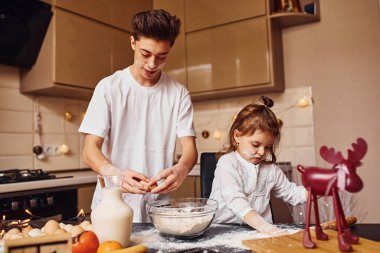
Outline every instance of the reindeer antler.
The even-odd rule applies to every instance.
[[[356,142],[352,144],[353,150],[348,149],[348,161],[354,162],[358,164],[358,165],[362,164],[360,162],[361,160],[365,155],[367,151],[368,146],[366,142],[363,138],[358,138]]]
[[[344,160],[342,155],[340,151],[336,152],[334,148],[329,148],[326,146],[322,146],[320,149],[320,154],[323,159],[328,162],[332,164],[338,164],[342,162]]]

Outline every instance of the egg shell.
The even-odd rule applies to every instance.
[[[28,226],[24,228],[23,227],[22,232],[23,234],[27,235],[33,228],[29,226]]]
[[[86,231],[93,231],[93,226],[94,225],[90,224],[88,225],[83,229]]]
[[[3,239],[6,240],[10,239],[13,234],[6,233],[5,235],[4,233]]]
[[[67,233],[64,229],[60,228],[62,229],[58,229],[53,232],[53,235],[66,234]]]
[[[73,225],[69,224],[67,224],[64,228],[64,230],[68,232],[69,233],[70,233],[73,227]]]
[[[23,234],[21,233],[17,233],[19,234],[11,234],[10,238],[11,240],[24,238]]]
[[[83,228],[78,225],[77,225],[75,226],[74,226],[70,232],[71,236],[73,237],[78,235],[84,231]]]
[[[44,231],[45,233],[50,235],[54,233],[57,229],[60,229],[59,223],[57,221],[53,220],[49,220],[45,225],[44,227]]]
[[[39,236],[42,232],[40,229],[36,228],[33,229],[28,232],[28,234],[30,237],[34,237]]]
[[[6,233],[11,234],[16,234],[20,233],[20,230],[17,228],[13,228],[11,229]]]
[[[84,221],[79,225],[84,229],[86,229],[84,228],[91,224],[89,221],[86,220]]]

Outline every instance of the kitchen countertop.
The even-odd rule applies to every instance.
[[[58,178],[52,179],[40,180],[36,181],[20,182],[16,183],[0,184],[0,192],[3,193],[23,191],[39,189],[51,188],[67,186],[89,184],[96,183],[97,177],[95,173],[90,169],[77,169],[79,170],[59,171],[53,171],[49,173],[56,176]],[[189,176],[200,176],[200,168],[198,163],[188,175]]]
[[[56,175],[57,178],[53,179],[41,180],[36,181],[20,182],[16,183],[0,184],[0,192],[3,193],[23,191],[39,189],[61,187],[66,186],[87,184],[96,183],[97,179],[96,175],[93,171],[89,170],[77,170],[79,171],[57,172],[50,172],[51,174]],[[61,178],[67,176],[73,176],[68,178]]]
[[[178,253],[183,252],[194,252],[192,253],[200,252],[204,253],[219,252],[225,252],[250,253],[251,250],[239,247],[236,247],[236,241],[232,246],[234,247],[229,247],[225,244],[218,244],[214,241],[220,242],[222,238],[230,233],[237,234],[241,233],[242,234],[251,232],[252,234],[253,229],[246,225],[224,224],[212,224],[203,236],[197,238],[185,240],[161,236],[154,228],[153,224],[149,223],[133,223],[133,233],[131,239],[132,243],[142,243],[143,234],[147,237],[148,245],[151,247],[148,252],[173,252]],[[380,241],[380,224],[356,224],[351,226],[352,232],[361,237],[377,241]],[[283,228],[303,228],[299,225],[286,226],[285,224]],[[310,250],[305,249],[305,252],[309,252]],[[191,249],[200,249],[198,250],[189,250]],[[214,243],[206,243],[209,241]],[[205,251],[206,248],[209,251]]]

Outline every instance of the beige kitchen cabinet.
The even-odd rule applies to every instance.
[[[21,76],[21,92],[42,95],[48,95],[72,98],[89,99],[96,84],[103,78],[109,75],[115,70],[126,67],[133,61],[133,57],[129,39],[130,33],[84,17],[68,11],[55,7],[54,14],[43,43],[40,53],[34,66],[29,70],[23,70]]]
[[[198,176],[188,176],[184,181],[180,187],[176,190],[170,193],[170,196],[174,198],[181,198],[196,197],[200,197],[200,177]]]
[[[185,0],[186,30],[186,53],[187,87],[190,92],[193,101],[231,97],[269,92],[276,92],[283,91],[285,84],[282,43],[282,29],[293,26],[320,21],[319,0],[300,0],[299,10],[295,12],[285,12],[278,9],[280,1],[273,0],[243,1],[220,1],[216,2],[211,0]],[[310,13],[310,6],[314,10]],[[309,13],[303,11],[307,9]]]
[[[254,85],[258,86],[267,84],[271,82],[270,71],[270,59],[267,57],[270,53],[267,21],[265,17],[261,17],[232,23],[225,25],[190,33],[187,34],[187,60],[188,82],[188,89],[193,96],[200,94],[204,97],[208,92],[213,93],[217,91],[229,90],[227,92],[233,92]]]
[[[127,32],[125,32],[120,30],[114,29],[111,32],[111,40],[112,38],[111,47],[111,71],[112,73],[118,70],[124,69],[132,64],[133,64],[133,51],[131,47],[131,44],[130,39],[131,35]]]
[[[67,0],[53,0],[54,5],[66,10],[97,20],[101,21],[105,23],[111,23],[111,2],[113,1],[107,0],[81,0],[77,1]]]
[[[152,0],[138,0],[140,1],[132,0],[81,0],[77,1],[67,0],[55,0],[55,5],[61,8],[102,22],[119,28],[127,31],[132,32],[131,20],[134,14],[141,11],[145,10],[152,9]]]
[[[91,205],[93,197],[94,192],[95,190],[96,184],[85,184],[87,185],[82,185],[78,187],[77,191],[78,203],[77,202],[78,209],[83,209],[86,215],[91,213]]]
[[[178,81],[184,85],[187,83],[186,58],[185,29],[186,25],[184,21],[185,21],[185,15],[184,0],[178,0],[174,1],[172,0],[153,0],[153,9],[163,9],[178,17],[181,21],[181,31],[175,42],[174,46],[172,47],[165,66],[164,70],[169,76]]]
[[[111,74],[111,35],[112,29],[102,24],[56,8],[55,15],[55,66],[55,82],[70,85],[83,87],[91,89],[102,78]]]
[[[110,24],[117,27],[131,32],[133,31],[131,23],[133,17],[136,13],[147,10],[152,9],[153,4],[151,0],[109,0],[111,3],[111,20]]]
[[[212,27],[236,21],[264,15],[266,14],[266,5],[265,0],[237,0],[233,1],[229,0],[220,0],[216,1],[210,0],[185,0],[186,26],[186,32],[194,31]]]

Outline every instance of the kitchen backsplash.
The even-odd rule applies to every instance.
[[[48,97],[37,97],[21,94],[19,90],[20,82],[19,69],[17,68],[0,65],[0,165],[0,169],[20,168],[21,169],[28,168],[35,169],[40,168],[48,170],[60,170],[86,167],[81,158],[81,150],[83,142],[83,138],[77,131],[87,106],[86,101]],[[40,111],[41,121],[41,138],[42,144],[47,144],[58,145],[67,144],[71,151],[66,155],[51,156],[47,157],[43,160],[39,160],[33,155],[32,150],[35,143],[38,143],[38,139],[35,133],[35,113]],[[73,118],[69,121],[64,118],[64,113],[67,111],[73,114]]]
[[[40,168],[48,170],[58,170],[87,167],[82,161],[81,152],[83,144],[83,136],[77,133],[84,112],[87,106],[87,101],[49,97],[37,97],[21,94],[19,90],[20,81],[19,76],[19,69],[0,64],[0,169],[21,168]],[[278,161],[289,161],[294,165],[301,163],[307,165],[315,165],[313,106],[311,102],[311,87],[287,88],[284,93],[269,94],[275,101],[274,111],[284,123],[282,130],[282,139],[278,151]],[[197,146],[200,154],[204,152],[217,152],[226,142],[226,136],[235,116],[244,105],[259,101],[259,96],[247,96],[237,98],[216,100],[194,103],[194,124],[197,136]],[[66,155],[50,156],[43,160],[37,160],[31,151],[38,139],[35,133],[35,114],[39,110],[41,117],[41,138],[42,144],[60,145],[66,143],[71,151]],[[295,105],[304,96],[309,103],[307,107],[302,108]],[[71,121],[65,119],[64,114],[67,110],[74,115]],[[211,135],[206,139],[202,137],[201,133],[206,130]],[[176,153],[181,153],[180,149]]]

